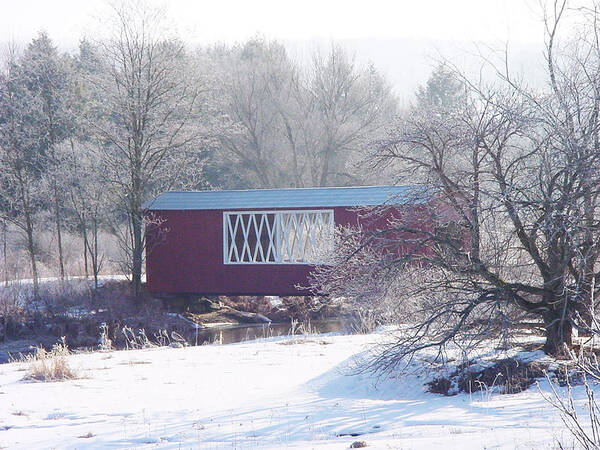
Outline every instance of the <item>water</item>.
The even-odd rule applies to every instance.
[[[188,337],[188,341],[193,345],[199,345],[216,343],[223,344],[227,344],[252,340],[256,339],[295,334],[303,334],[306,330],[310,333],[321,333],[338,332],[343,330],[343,323],[339,320],[321,320],[298,325],[294,334],[290,323],[279,323],[218,327],[198,330],[198,332]]]
[[[252,324],[235,325],[193,330],[183,333],[188,345],[223,344],[228,344],[253,340],[294,334],[299,335],[303,334],[339,332],[344,330],[344,323],[340,319],[320,320],[297,324],[293,330],[291,323]],[[0,364],[9,362],[10,355],[24,355],[33,353],[35,343],[22,340],[0,346]],[[82,348],[78,350],[94,350],[95,348]],[[51,345],[43,346],[49,351]],[[123,349],[123,346],[116,346],[115,349]]]

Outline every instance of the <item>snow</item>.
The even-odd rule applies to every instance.
[[[111,275],[98,275],[99,284],[101,285],[108,281],[123,281],[129,279],[127,275],[117,274]],[[48,285],[52,286],[58,284],[60,280],[58,277],[41,277],[37,279],[40,285]],[[92,285],[93,281],[93,276],[87,276],[89,277],[81,276],[70,276],[64,281],[73,282],[86,282]],[[28,285],[33,284],[33,278],[22,278],[24,279],[9,280],[9,286]],[[143,274],[142,279],[145,283],[145,274]]]
[[[0,364],[0,447],[21,449],[44,448],[198,448],[207,449],[238,448],[343,449],[358,440],[367,442],[369,448],[410,449],[553,448],[558,440],[570,448],[573,440],[562,427],[558,414],[545,402],[536,386],[516,395],[500,395],[485,391],[448,397],[425,392],[426,372],[379,380],[368,374],[352,374],[353,363],[371,344],[386,337],[381,333],[367,335],[320,335],[271,338],[236,344],[178,348],[165,348],[71,355],[70,362],[82,377],[71,381],[38,383],[22,381],[25,363]],[[575,388],[575,395],[583,398],[583,388]],[[546,382],[540,382],[541,389],[549,392]]]

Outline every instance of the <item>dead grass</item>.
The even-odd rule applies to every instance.
[[[47,351],[41,347],[37,348],[36,353],[25,357],[24,362],[28,363],[27,373],[23,379],[28,380],[47,382],[52,381],[63,381],[77,378],[77,374],[71,367],[68,360],[69,350],[63,339],[60,343],[55,344],[51,350]]]

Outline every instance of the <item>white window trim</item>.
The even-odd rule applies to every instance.
[[[335,222],[333,209],[292,209],[290,210],[251,210],[229,211],[223,212],[223,263],[226,265],[315,265],[319,264],[315,262],[297,261],[282,261],[277,259],[281,257],[281,240],[280,236],[281,230],[281,217],[285,214],[310,214],[318,213],[322,214],[329,213],[329,220],[326,225],[333,231]],[[269,234],[270,240],[269,245],[266,251],[268,256],[271,248],[274,253],[274,257],[275,261],[255,261],[256,255],[252,255],[253,261],[231,261],[234,251],[237,256],[237,245],[229,246],[230,232],[228,225],[228,217],[236,215],[233,237],[235,235],[239,222],[239,214],[263,215],[270,214],[274,214],[274,229]],[[251,255],[247,239],[247,231],[244,235],[244,243],[242,249],[242,254],[247,249]],[[261,230],[260,225],[256,224],[256,220],[254,220],[255,232]],[[311,234],[311,243],[314,244],[314,238]],[[331,238],[333,241],[333,234]]]

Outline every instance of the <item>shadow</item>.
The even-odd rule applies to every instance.
[[[167,410],[150,408],[140,414],[116,410],[104,413],[95,412],[85,417],[69,417],[67,413],[58,419],[71,429],[76,428],[68,448],[129,448],[150,445],[166,449],[195,448],[207,449],[260,447],[283,448],[287,447],[306,448],[314,447],[314,441],[334,441],[347,446],[355,440],[391,439],[409,447],[433,448],[435,443],[451,439],[455,448],[462,448],[471,441],[485,445],[511,447],[515,438],[532,439],[528,432],[538,429],[546,436],[552,423],[548,405],[534,389],[513,395],[488,395],[484,392],[446,397],[425,391],[424,385],[428,380],[427,374],[413,372],[386,378],[375,378],[369,374],[351,373],[362,354],[357,354],[282,395],[273,395],[259,401],[260,406],[249,401],[234,409],[222,409],[223,404],[215,405],[217,411],[204,408]],[[88,439],[75,439],[89,431],[95,435]],[[57,422],[48,419],[47,427]]]
[[[202,423],[201,439],[205,442],[218,442],[238,447],[242,441],[249,445],[254,440],[273,445],[284,445],[306,441],[354,437],[377,433],[392,434],[396,437],[408,437],[412,433],[423,434],[417,430],[427,429],[437,433],[458,429],[460,433],[483,433],[491,429],[500,430],[509,428],[514,435],[516,424],[522,423],[524,431],[532,428],[527,419],[547,406],[539,395],[525,395],[517,401],[514,395],[486,397],[484,392],[477,395],[461,394],[449,397],[425,392],[423,375],[401,375],[395,378],[380,379],[374,384],[372,376],[365,374],[348,374],[348,370],[355,361],[353,357],[304,384],[297,392],[269,407],[229,411],[210,417],[199,417],[196,423]],[[549,424],[543,423],[539,428],[547,428]],[[403,436],[398,436],[398,430],[402,430]]]

